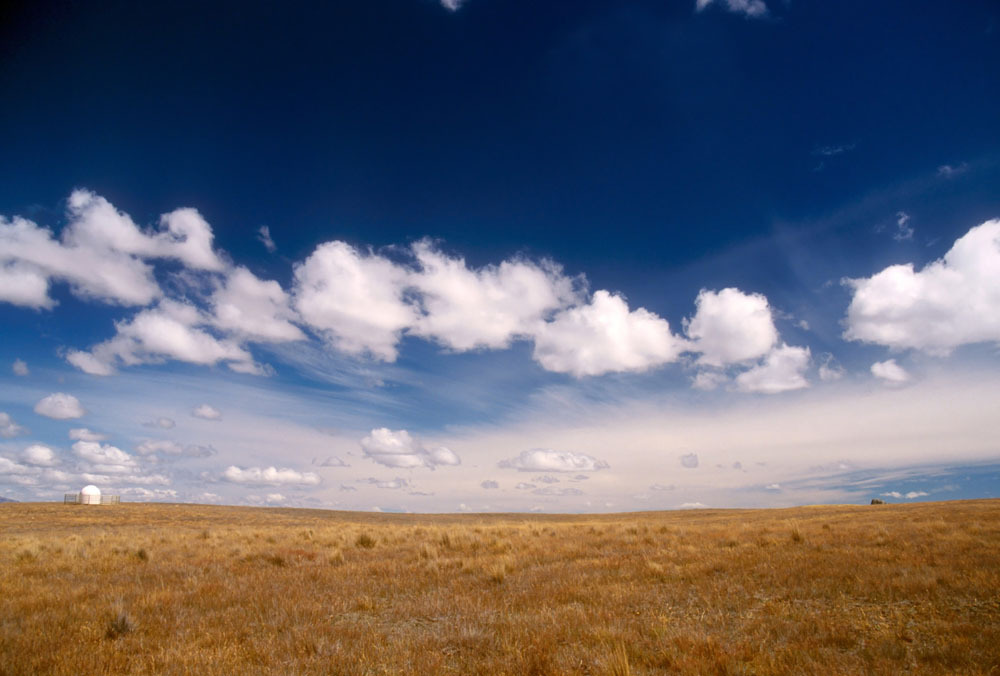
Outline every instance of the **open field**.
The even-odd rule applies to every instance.
[[[878,506],[832,506],[774,510],[711,510],[596,516],[463,515],[415,516],[277,509],[139,504],[94,507],[39,504],[0,504],[0,676],[39,674],[772,674],[987,674],[1000,672],[1000,500]]]

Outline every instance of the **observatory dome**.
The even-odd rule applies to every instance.
[[[88,485],[83,488],[80,493],[81,500],[79,501],[83,504],[101,504],[101,492],[99,488],[93,485]]]

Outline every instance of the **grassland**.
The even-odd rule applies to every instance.
[[[772,510],[711,510],[599,516],[452,515],[444,516],[379,515],[305,510],[134,504],[95,507],[36,504],[0,504],[0,676],[46,674],[796,674],[987,674],[1000,672],[1000,500],[877,506],[838,506]]]

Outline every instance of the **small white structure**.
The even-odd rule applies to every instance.
[[[64,494],[64,504],[84,504],[89,505],[116,504],[120,503],[120,496],[116,495],[103,495],[98,487],[93,485],[87,485],[78,494]]]

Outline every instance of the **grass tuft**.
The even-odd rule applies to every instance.
[[[126,610],[120,609],[108,623],[105,634],[105,637],[109,639],[116,639],[131,633],[136,630],[136,625]]]
[[[624,643],[618,643],[611,652],[608,661],[608,670],[609,676],[631,676],[631,669]]]

